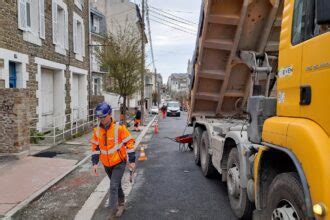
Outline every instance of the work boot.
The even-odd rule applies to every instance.
[[[115,209],[116,210],[110,209],[109,208],[109,213],[108,220],[115,220],[116,218],[116,214],[117,210]]]
[[[124,206],[125,204],[125,198],[118,198],[118,206]]]
[[[120,217],[121,217],[125,209],[124,205],[122,206],[118,206],[117,211],[115,215],[115,217],[119,218]]]
[[[118,201],[118,205],[116,215],[116,217],[121,217],[124,211],[125,207],[125,198],[119,198]]]

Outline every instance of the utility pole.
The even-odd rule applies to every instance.
[[[142,118],[141,122],[143,125],[144,117],[144,109],[145,105],[144,96],[144,80],[145,62],[145,39],[144,35],[145,31],[145,0],[142,0],[142,29],[141,38],[142,43],[141,47],[142,57],[141,74],[141,112]]]
[[[154,56],[153,49],[152,39],[151,32],[150,20],[149,13],[149,8],[148,1],[146,0],[146,17],[148,25],[149,43],[151,51],[152,64],[153,64],[154,73],[153,78],[154,76],[154,80],[153,85],[154,83],[152,94],[157,94],[157,96],[159,95],[158,92],[159,92],[157,88],[157,71],[156,69]],[[158,107],[158,97],[156,102],[157,104]],[[152,100],[152,104],[154,104],[153,101],[153,97]]]

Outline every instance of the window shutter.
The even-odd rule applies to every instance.
[[[39,0],[39,17],[40,21],[39,34],[40,38],[45,39],[45,13],[44,0]]]
[[[68,11],[69,10],[65,9],[65,18],[64,25],[64,29],[65,37],[64,35],[65,39],[65,49],[67,49],[68,51],[69,47],[69,36],[68,32],[69,34],[68,23]]]
[[[26,30],[26,0],[20,0],[16,1],[18,2],[18,28],[24,31]]]
[[[58,43],[58,39],[57,22],[57,5],[56,0],[52,0],[52,20],[53,36],[53,43],[56,44]]]
[[[74,17],[73,19],[73,41],[74,53],[77,53],[77,21]]]
[[[82,56],[85,56],[85,48],[86,50],[85,45],[85,36],[84,23],[82,23],[81,28],[82,26],[82,31],[81,29],[82,33],[81,34],[82,38],[81,36],[82,40],[81,38],[81,45],[82,43],[81,48],[82,52]]]

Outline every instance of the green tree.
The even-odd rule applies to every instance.
[[[124,27],[126,28],[120,28],[115,31],[117,32],[109,32],[107,36],[105,37],[102,49],[101,49],[96,52],[98,60],[100,61],[102,68],[109,70],[106,76],[109,80],[104,80],[113,82],[111,86],[105,85],[105,91],[116,93],[123,97],[123,106],[124,122],[126,122],[126,112],[127,98],[135,93],[140,90],[141,83],[139,82],[141,81],[140,77],[142,56],[141,47],[141,39],[138,33],[134,29],[129,26]]]

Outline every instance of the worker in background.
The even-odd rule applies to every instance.
[[[137,108],[139,107],[135,107],[135,114],[134,129],[135,131],[139,131],[139,127],[141,123],[141,111]]]
[[[96,115],[99,120],[99,125],[94,129],[91,141],[93,154],[92,156],[93,172],[97,177],[98,173],[97,171],[99,160],[102,162],[106,173],[111,180],[110,183],[108,205],[110,213],[109,219],[113,219],[116,217],[120,217],[124,210],[125,196],[122,187],[121,181],[128,161],[130,169],[135,170],[135,155],[134,144],[135,140],[131,136],[125,125],[121,125],[115,122],[112,116],[112,110],[111,106],[104,102],[97,105],[96,110]]]
[[[167,108],[164,103],[161,109],[163,117],[164,120],[166,118]]]
[[[120,110],[120,123],[123,124],[124,122],[124,109],[122,104],[121,103]]]

